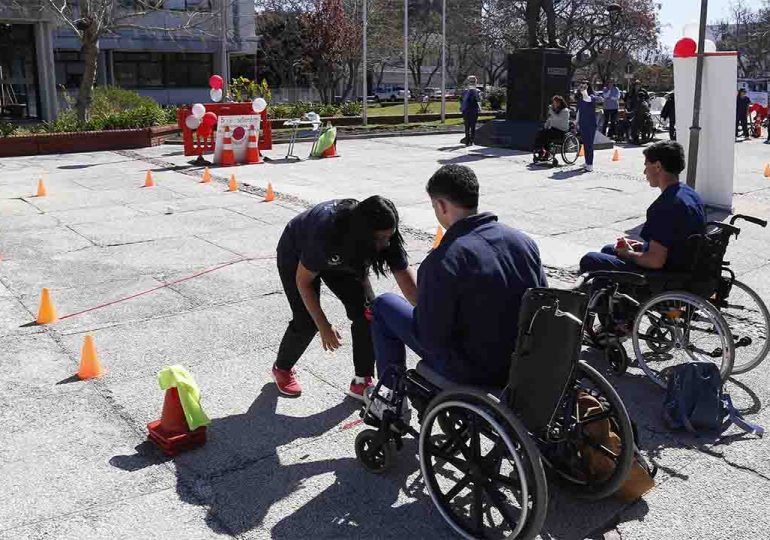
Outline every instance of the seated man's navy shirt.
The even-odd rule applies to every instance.
[[[421,264],[418,273],[418,303],[415,309],[414,332],[425,352],[435,357],[440,365],[441,374],[458,383],[501,387],[507,383],[511,357],[516,341],[520,303],[524,292],[529,288],[547,286],[538,248],[534,241],[522,232],[498,223],[495,214],[485,213],[465,218],[450,227],[439,246]]]
[[[688,269],[691,260],[688,245],[688,237],[697,234],[701,234],[705,231],[706,219],[704,204],[701,198],[696,191],[686,185],[678,183],[665,189],[647,210],[647,220],[640,233],[641,238],[648,243],[653,240],[661,244],[668,249],[667,257],[664,269],[670,271],[680,271]]]
[[[294,217],[287,225],[277,247],[279,258],[287,261],[295,259],[301,262],[310,271],[316,273],[331,272],[329,271],[357,273],[349,264],[342,252],[334,249],[335,242],[330,239],[335,215],[339,208],[340,200],[332,200],[317,205]],[[401,271],[408,267],[407,255],[401,250],[394,249],[389,251],[387,262],[391,271]],[[337,239],[340,245],[343,239]]]

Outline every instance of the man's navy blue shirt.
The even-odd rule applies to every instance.
[[[691,262],[688,247],[688,240],[690,236],[704,233],[706,222],[706,215],[703,201],[696,191],[686,185],[678,183],[667,187],[647,210],[647,219],[640,233],[641,238],[648,242],[654,240],[668,249],[667,257],[664,269],[670,271],[677,271],[686,270]]]
[[[538,248],[534,241],[522,232],[498,223],[495,214],[483,213],[460,220],[449,228],[441,243],[420,265],[418,273],[418,300],[413,324],[416,337],[425,351],[437,358],[442,365],[441,373],[457,383],[501,387],[507,383],[511,357],[515,347],[521,298],[528,288],[547,286]]]

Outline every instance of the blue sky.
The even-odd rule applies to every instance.
[[[664,46],[672,49],[677,40],[681,37],[683,26],[690,22],[697,22],[700,17],[701,0],[660,0],[662,7],[660,13],[661,27],[661,41]],[[708,19],[709,23],[715,22],[722,19],[727,15],[731,0],[708,0]]]

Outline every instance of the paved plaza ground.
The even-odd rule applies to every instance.
[[[0,159],[0,538],[316,538],[453,538],[425,491],[413,441],[407,442],[394,469],[380,477],[365,472],[353,455],[358,403],[343,395],[352,374],[349,330],[342,350],[330,355],[315,341],[298,366],[305,390],[298,400],[278,396],[269,370],[290,313],[275,268],[275,246],[286,221],[311,204],[334,198],[380,194],[393,200],[401,213],[411,264],[418,265],[428,252],[437,224],[423,186],[440,164],[463,163],[475,169],[481,183],[482,207],[538,240],[552,286],[569,286],[581,254],[638,229],[657,193],[644,182],[641,148],[622,147],[620,162],[611,162],[611,151],[598,151],[593,174],[574,167],[531,169],[529,155],[509,150],[459,146],[458,134],[342,141],[339,158],[288,163],[280,159],[285,145],[268,152],[274,162],[216,170],[213,184],[199,184],[201,169],[190,166],[178,145],[131,151]],[[660,467],[656,489],[635,504],[578,501],[554,488],[543,538],[701,539],[770,537],[770,441],[730,431],[721,441],[668,432],[661,420],[662,393],[634,369],[614,381],[639,429],[641,450]],[[170,364],[183,364],[201,387],[203,406],[212,419],[206,446],[170,460],[146,442],[146,423],[159,417],[163,397],[155,373]],[[754,141],[737,144],[735,212],[770,217],[770,179],[762,177],[770,146]],[[769,302],[770,231],[747,225],[728,253],[735,272]],[[770,427],[770,361],[726,384],[737,406],[752,420]],[[93,336],[106,373],[100,380],[74,380],[84,334]],[[33,326],[42,287],[48,287],[60,316],[76,314],[50,326]],[[246,257],[250,259],[121,303],[79,314],[84,310]],[[323,296],[324,307],[338,325],[347,329],[343,307],[330,295]],[[225,192],[227,175],[235,173],[243,189],[236,193]],[[274,203],[261,202],[268,181],[279,195]],[[48,196],[32,197],[38,177],[45,179]],[[157,186],[142,189],[146,169],[152,169]],[[374,283],[378,291],[395,290],[391,279]]]

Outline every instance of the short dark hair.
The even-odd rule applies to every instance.
[[[444,197],[457,206],[473,210],[478,207],[479,191],[478,179],[472,169],[465,165],[449,164],[443,166],[435,172],[426,185],[426,190],[431,198]]]
[[[669,173],[675,175],[679,175],[685,168],[685,160],[683,147],[678,142],[672,141],[660,141],[646,148],[643,153],[648,162],[660,162],[663,169]]]

